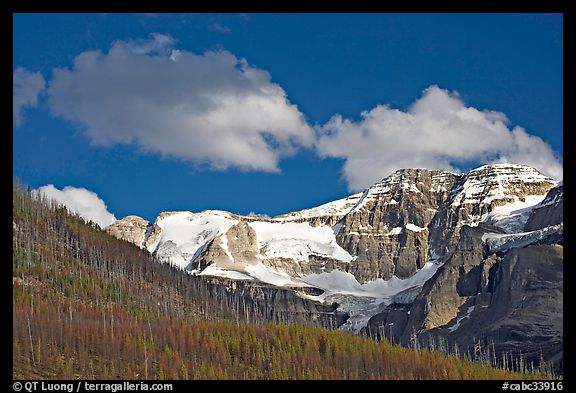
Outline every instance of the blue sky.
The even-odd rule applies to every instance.
[[[251,212],[275,215],[324,203],[362,189],[403,166],[465,170],[488,162],[509,161],[530,164],[558,179],[562,177],[563,134],[562,15],[554,14],[14,14],[14,175],[33,188],[45,186],[85,188],[97,194],[117,218],[134,213],[152,221],[160,211],[222,209],[245,215]]]

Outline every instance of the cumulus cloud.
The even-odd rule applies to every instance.
[[[296,106],[288,101],[285,91],[272,81],[268,72],[250,65],[244,60],[227,51],[208,51],[200,55],[184,50],[174,50],[175,41],[171,36],[155,33],[145,40],[115,41],[107,53],[99,51],[86,51],[77,55],[71,68],[56,69],[48,88],[49,106],[52,113],[79,124],[94,145],[133,144],[146,152],[188,161],[220,170],[233,167],[245,170],[276,172],[281,158],[295,153],[301,147],[312,147],[315,134]]]
[[[84,188],[79,188],[67,186],[60,190],[56,188],[51,183],[34,191],[34,195],[41,195],[48,199],[53,200],[65,206],[71,212],[77,214],[88,221],[91,220],[103,228],[116,221],[116,217],[108,211],[105,203],[97,194]]]
[[[21,125],[23,120],[23,109],[26,107],[36,107],[38,102],[38,98],[45,88],[45,80],[40,72],[33,73],[19,66],[13,73],[13,122],[15,126]]]
[[[482,164],[500,162],[507,162],[530,165],[558,180],[563,176],[562,161],[541,138],[529,134],[520,127],[509,128],[507,118],[503,113],[492,111],[482,111],[472,107],[467,107],[457,94],[432,85],[424,91],[422,96],[405,112],[382,105],[361,113],[361,121],[353,121],[336,114],[325,124],[317,129],[319,136],[315,147],[321,156],[345,159],[343,173],[351,191],[360,190],[371,185],[400,168],[415,167],[442,169],[457,171],[459,165],[473,162]]]

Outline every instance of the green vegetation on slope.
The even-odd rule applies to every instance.
[[[224,297],[214,299],[203,280],[188,276],[156,261],[137,247],[110,237],[106,233],[59,208],[32,199],[29,193],[16,186],[13,193],[13,374],[14,378],[83,379],[378,379],[541,379],[543,375],[514,373],[496,369],[484,364],[425,350],[416,351],[361,337],[317,327],[297,325],[289,326],[266,323],[240,323],[237,317],[240,307],[227,303]]]

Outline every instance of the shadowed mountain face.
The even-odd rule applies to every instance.
[[[107,227],[108,232],[148,250],[161,260],[178,267],[188,274],[262,283],[294,290],[295,295],[326,304],[338,303],[340,311],[351,316],[340,328],[387,338],[408,345],[442,345],[450,350],[466,351],[496,358],[503,363],[520,361],[538,364],[542,358],[561,368],[563,333],[562,329],[563,251],[563,187],[531,167],[508,164],[482,166],[463,174],[423,169],[400,170],[360,193],[313,208],[268,219],[241,216],[221,211],[161,213],[153,224],[131,215]]]

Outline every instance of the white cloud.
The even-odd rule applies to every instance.
[[[231,29],[227,26],[219,24],[220,23],[215,23],[211,25],[210,26],[210,30],[211,30],[225,34],[231,33]]]
[[[72,213],[76,213],[86,220],[90,220],[96,223],[103,228],[116,221],[116,217],[108,211],[104,201],[95,193],[84,188],[79,188],[67,186],[60,190],[50,184],[33,191],[35,195],[42,195],[48,199],[54,200],[63,205]]]
[[[38,98],[45,88],[45,81],[43,76],[39,72],[33,73],[23,68],[19,67],[13,73],[13,121],[15,126],[21,125],[23,120],[23,116],[22,112],[25,107],[36,107],[38,102]]]
[[[50,110],[53,114],[77,123],[95,145],[134,144],[143,151],[205,165],[221,170],[234,167],[246,170],[277,172],[280,158],[296,153],[301,146],[313,146],[314,134],[297,108],[288,101],[284,89],[272,82],[268,72],[254,67],[227,51],[207,51],[201,56],[185,50],[175,50],[173,37],[155,33],[147,40],[115,41],[107,54],[100,51],[87,51],[76,56],[72,69],[56,69],[48,90]]]
[[[270,219],[271,217],[269,215],[265,214],[257,213],[253,211],[250,211],[247,216],[248,217],[252,217],[261,218]]]
[[[319,134],[316,149],[322,157],[345,158],[343,173],[351,191],[360,190],[371,185],[400,168],[419,167],[458,171],[457,165],[469,162],[487,163],[506,162],[531,165],[553,178],[561,179],[563,175],[562,162],[541,138],[527,134],[521,127],[508,128],[508,120],[504,114],[492,111],[482,111],[465,105],[456,93],[451,93],[436,86],[431,86],[424,91],[422,96],[405,112],[381,105],[362,113],[362,120],[357,122],[336,115],[317,130]]]

